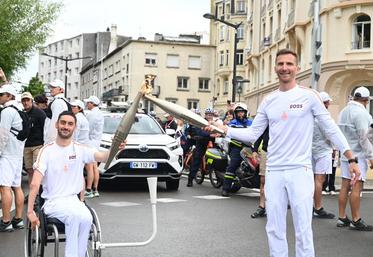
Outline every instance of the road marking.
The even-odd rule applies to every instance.
[[[163,203],[167,203],[180,202],[184,202],[188,200],[179,199],[169,198],[159,198],[158,197],[157,202]]]
[[[113,207],[125,207],[134,206],[141,205],[141,204],[130,202],[107,202],[103,203],[100,203],[100,205],[103,205]]]
[[[245,193],[235,194],[237,195],[251,197],[259,197],[260,195],[260,193],[256,192],[248,192],[250,193]]]
[[[195,198],[207,200],[213,200],[224,199],[228,199],[231,197],[226,197],[215,195],[207,195],[203,196],[192,196]]]

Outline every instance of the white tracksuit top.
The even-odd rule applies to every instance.
[[[320,126],[319,122],[315,119],[314,126],[313,138],[312,147],[312,157],[317,159],[318,158],[329,155],[331,156],[333,151],[333,147]]]
[[[368,128],[372,122],[372,118],[367,110],[361,103],[354,101],[350,101],[346,107],[342,110],[339,116],[339,120],[338,124],[343,133],[347,139],[351,147],[351,149],[357,157],[370,160],[373,159],[373,147],[371,143],[368,138]],[[343,155],[340,159],[347,160]]]
[[[350,148],[345,137],[332,119],[329,113],[323,104],[317,92],[311,89],[296,85],[294,88],[287,91],[276,90],[264,98],[258,109],[256,116],[251,127],[243,129],[228,128],[227,136],[244,142],[248,142],[252,143],[256,141],[269,124],[269,140],[267,156],[267,170],[281,170],[297,168],[302,166],[312,168],[311,160],[312,148],[312,141],[315,117],[323,128],[326,135],[339,150],[343,153]]]
[[[102,113],[99,109],[98,107],[94,107],[87,115],[86,117],[89,123],[89,141],[90,139],[89,145],[96,148],[98,150],[100,146],[101,138],[103,133],[104,121],[104,117]]]

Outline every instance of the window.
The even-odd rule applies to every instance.
[[[194,109],[199,109],[199,100],[197,99],[188,99],[187,102],[187,107],[189,110]]]
[[[80,53],[78,52],[75,53],[76,57],[76,58],[80,58]]]
[[[178,77],[177,80],[178,84],[177,85],[177,89],[188,89],[188,82],[189,78],[187,77]]]
[[[108,75],[109,77],[113,75],[114,73],[114,66],[112,65],[109,66]]]
[[[223,93],[224,95],[228,94],[229,83],[227,79],[225,79],[224,82],[223,89]]]
[[[54,60],[54,64],[56,67],[57,63],[57,60],[59,60],[55,58]]]
[[[62,78],[63,76],[63,70],[60,70],[59,73],[59,77]]]
[[[229,63],[229,50],[226,50],[226,64],[228,67]]]
[[[72,40],[69,40],[69,47],[72,48]]]
[[[353,23],[352,34],[352,49],[357,49],[370,48],[371,34],[371,18],[367,15],[360,15],[355,19]]]
[[[201,69],[201,57],[199,56],[189,56],[188,64],[188,68],[191,69]]]
[[[179,66],[179,55],[168,54],[167,57],[167,67],[172,68],[178,68]]]
[[[199,78],[199,90],[204,91],[209,91],[209,79],[207,78]]]
[[[157,54],[151,53],[146,53],[145,56],[145,63],[146,65],[150,65],[155,66],[156,64]]]
[[[57,72],[55,70],[53,73],[53,78],[56,79],[57,79]]]
[[[238,27],[237,32],[237,38],[239,39],[243,39],[244,37],[244,25],[242,24]]]
[[[79,86],[78,82],[73,83],[75,84],[75,89],[78,89]]]
[[[245,13],[246,11],[246,1],[242,0],[238,0],[236,4],[237,4],[236,11],[238,13]]]
[[[120,60],[117,60],[115,64],[115,73],[121,72],[120,71]]]
[[[224,64],[224,51],[220,51],[220,56],[219,60],[220,58],[219,65],[219,66],[223,66]]]
[[[50,69],[51,65],[51,59],[49,59],[48,62],[48,66]]]
[[[44,62],[41,62],[41,68],[44,69]]]
[[[222,41],[224,41],[225,27],[224,25],[221,25],[220,28],[219,40]]]
[[[80,43],[80,39],[78,37],[76,40],[76,43],[79,47]]]
[[[176,98],[165,98],[166,101],[176,104],[178,99]]]
[[[265,69],[264,62],[264,58],[261,63],[261,67],[260,67],[259,71],[263,71],[261,72],[260,73],[260,83],[261,85],[264,84],[264,74],[263,70]]]
[[[78,74],[79,72],[79,68],[77,66],[75,69],[75,74]]]
[[[243,62],[244,58],[244,50],[242,49],[238,49],[236,53],[238,54],[236,56],[237,60],[236,58],[237,65],[243,65],[244,61]]]

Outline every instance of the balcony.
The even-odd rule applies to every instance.
[[[289,12],[287,22],[287,26],[288,28],[292,26],[294,23],[295,14],[295,10],[293,9]]]
[[[104,101],[112,100],[112,98],[121,94],[121,90],[119,88],[115,88],[103,93],[102,98],[103,102]]]

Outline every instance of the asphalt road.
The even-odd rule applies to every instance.
[[[158,222],[158,233],[154,241],[146,247],[103,249],[103,257],[110,257],[128,256],[133,257],[151,257],[155,256],[170,257],[178,256],[182,257],[203,256],[224,257],[261,257],[268,256],[268,247],[264,228],[266,219],[252,219],[248,216],[256,209],[258,202],[258,193],[250,190],[244,189],[229,198],[220,198],[220,191],[211,187],[209,182],[189,188],[185,187],[186,179],[183,178],[178,192],[166,192],[164,183],[158,183],[158,202],[157,206]],[[103,243],[143,241],[151,235],[151,211],[146,184],[140,185],[131,185],[120,183],[106,185],[99,198],[90,199],[89,203],[98,213],[103,230]],[[335,227],[336,220],[326,220],[314,219],[313,225],[316,256],[323,257],[368,257],[373,256],[373,232],[358,232]],[[11,233],[0,233],[0,257],[16,257],[23,256],[23,242],[24,230]],[[362,215],[368,223],[373,224],[373,192],[364,192],[361,209]],[[294,235],[290,210],[288,220],[288,230],[289,256],[295,256],[294,249]],[[324,201],[327,209],[337,214],[338,196],[325,196]],[[48,252],[46,256],[52,256],[52,245],[48,245]]]

